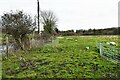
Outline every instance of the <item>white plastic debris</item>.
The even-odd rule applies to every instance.
[[[107,44],[115,46],[117,44],[114,42],[106,42]]]
[[[86,46],[86,50],[89,50],[91,48],[87,47]]]
[[[115,46],[117,44],[114,42],[109,42],[111,46],[112,45]]]

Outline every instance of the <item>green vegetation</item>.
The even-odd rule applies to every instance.
[[[55,31],[57,24],[56,25],[57,21],[57,18],[52,11],[42,11],[41,14],[43,27],[45,32],[48,34],[52,35],[56,32]]]
[[[106,42],[112,41],[116,42],[118,47],[118,38],[116,35],[115,37],[109,36],[110,37],[102,36],[82,36],[80,37],[74,36],[72,37],[56,37],[56,40],[59,40],[59,43],[51,43],[39,48],[34,48],[30,49],[27,53],[21,51],[11,55],[10,54],[8,58],[4,57],[3,56],[2,67],[2,74],[3,78],[110,78],[108,77],[116,78],[120,78],[120,67],[118,63],[114,63],[110,61],[105,58],[100,56],[96,48],[96,44],[100,42],[103,42],[108,41]],[[86,47],[89,47],[89,49],[86,49]]]
[[[0,34],[0,45],[3,45],[1,44],[6,43],[6,34]],[[12,40],[13,39],[12,35],[7,35],[9,38],[9,40]]]
[[[73,28],[72,30],[60,31],[59,32],[60,35],[66,36],[70,36],[81,35],[79,36],[84,35],[119,35],[120,34],[119,31],[120,27],[114,27],[110,28],[98,29],[90,29],[86,30],[82,29],[77,30],[74,32]]]
[[[34,26],[33,23],[31,16],[24,13],[22,12],[24,11],[19,11],[13,12],[11,11],[10,13],[6,13],[2,16],[1,17],[2,31],[4,33],[8,35],[11,35],[14,39],[17,44],[16,46],[23,50],[24,50],[23,44],[24,46],[26,39],[28,43],[29,40],[27,34],[29,34],[33,32],[35,28],[32,27]]]

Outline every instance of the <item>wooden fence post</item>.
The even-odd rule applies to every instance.
[[[9,50],[8,45],[9,47],[8,35],[6,38],[6,55],[8,56],[9,51],[8,48]]]
[[[103,53],[103,47],[101,42],[100,44],[100,53],[101,57]]]

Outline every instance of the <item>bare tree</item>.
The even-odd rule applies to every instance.
[[[55,30],[57,26],[57,19],[55,15],[52,11],[42,11],[41,14],[42,22],[44,30],[44,32],[50,35],[51,37],[55,32]]]

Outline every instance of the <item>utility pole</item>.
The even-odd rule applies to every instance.
[[[39,4],[39,0],[37,0],[37,8],[38,20],[38,35],[40,32],[40,22],[39,17],[40,19],[39,11],[40,13],[40,9],[39,6],[40,8]]]

